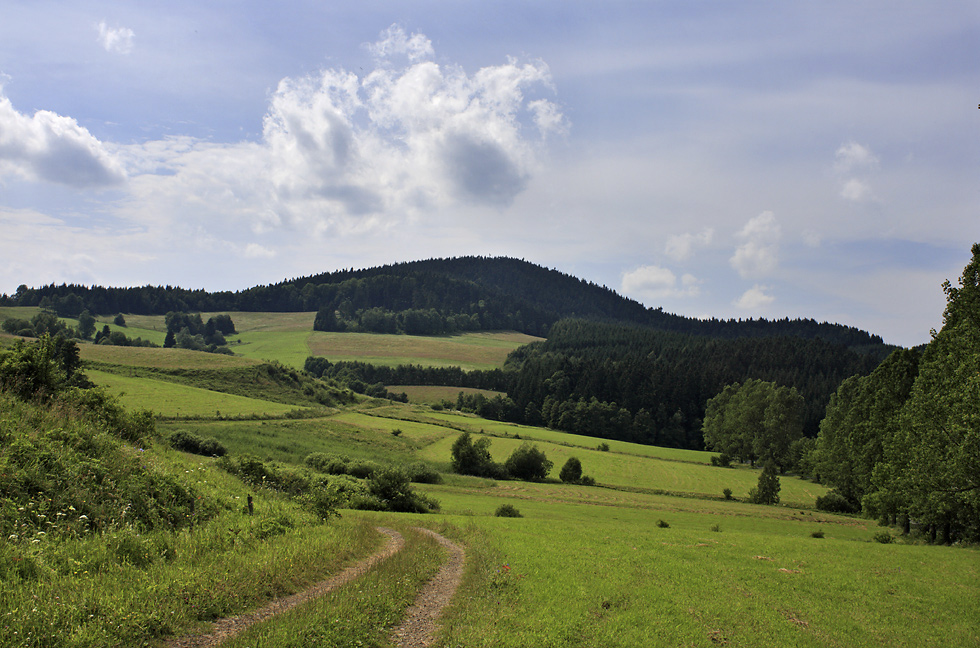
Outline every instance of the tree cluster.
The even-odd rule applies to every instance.
[[[474,441],[470,432],[464,432],[454,441],[451,451],[451,463],[454,473],[497,479],[514,479],[526,481],[541,481],[545,479],[553,466],[553,462],[547,459],[546,454],[536,446],[527,442],[522,443],[508,458],[502,465],[494,461],[489,451],[491,440],[483,435]]]
[[[943,286],[948,297],[943,326],[922,351],[895,351],[873,374],[844,381],[831,401],[812,458],[817,475],[836,490],[828,505],[841,502],[888,522],[902,524],[906,531],[917,525],[935,541],[980,540],[980,397],[980,277],[980,244],[973,245],[971,259],[955,288],[948,282]]]
[[[707,449],[721,452],[726,458],[750,462],[754,467],[756,460],[784,471],[796,463],[792,450],[796,441],[802,438],[804,407],[804,400],[795,388],[778,386],[771,382],[751,379],[743,383],[726,386],[719,394],[708,401],[703,427],[705,445]]]
[[[227,342],[224,336],[236,333],[234,324],[230,316],[226,314],[221,314],[211,317],[205,324],[199,312],[192,314],[172,311],[166,314],[165,319],[167,333],[164,344],[165,348],[179,348],[216,353],[232,353],[226,348]]]

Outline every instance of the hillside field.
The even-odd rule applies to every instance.
[[[780,504],[766,507],[745,501],[760,472],[748,466],[712,467],[711,453],[646,446],[482,419],[473,415],[363,398],[351,405],[321,406],[282,382],[250,381],[229,392],[232,381],[266,376],[262,355],[294,367],[302,344],[340,359],[409,358],[413,362],[495,367],[527,336],[509,333],[472,334],[443,338],[306,332],[306,314],[232,314],[241,334],[228,337],[238,357],[174,350],[80,345],[90,378],[131,408],[145,407],[159,414],[156,440],[126,451],[147,465],[191,485],[214,506],[215,519],[178,531],[96,537],[13,539],[0,550],[0,611],[5,627],[0,646],[163,646],[166,638],[205,628],[214,619],[257,607],[269,599],[300,590],[376,550],[382,540],[374,526],[395,528],[408,539],[403,553],[333,593],[249,630],[228,646],[392,646],[384,630],[400,620],[421,584],[433,574],[444,553],[414,527],[432,528],[466,547],[467,557],[462,586],[445,613],[436,645],[445,648],[495,647],[796,646],[980,646],[980,564],[976,547],[928,545],[898,536],[869,519],[818,511],[813,504],[827,488],[789,474],[781,476]],[[424,515],[347,510],[323,523],[282,493],[247,485],[220,469],[221,460],[171,450],[165,439],[179,431],[215,439],[234,457],[250,456],[296,470],[312,452],[396,467],[424,463],[442,473],[441,483],[414,484],[415,489],[439,501],[439,511]],[[462,432],[489,439],[492,458],[501,462],[524,442],[534,443],[554,464],[544,482],[499,481],[451,473],[451,446]],[[577,457],[596,486],[563,484],[556,475],[570,456]],[[0,435],[27,434],[21,421],[43,417],[15,412],[0,418]],[[134,329],[157,331],[162,319],[126,318]],[[523,518],[496,517],[500,505],[511,504]],[[255,517],[243,514],[244,498],[255,495]],[[131,545],[147,552],[141,560],[125,558]]]

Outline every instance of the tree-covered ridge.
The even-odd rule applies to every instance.
[[[699,320],[666,313],[661,308],[648,308],[608,288],[515,258],[473,256],[428,260],[320,274],[237,291],[210,292],[170,286],[119,288],[65,284],[30,288],[22,284],[14,295],[0,297],[1,305],[46,307],[65,317],[76,317],[84,310],[103,315],[118,313],[155,314],[202,311],[301,312],[320,311],[339,326],[361,330],[389,330],[438,334],[464,330],[511,329],[542,337],[557,320],[574,317],[599,321],[628,323],[677,332],[724,338],[786,336],[822,339],[854,348],[864,347],[880,353],[883,345],[879,337],[852,327],[806,320]]]

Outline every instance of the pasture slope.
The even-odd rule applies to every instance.
[[[818,512],[813,505],[823,486],[783,475],[780,506],[758,506],[744,501],[759,472],[747,467],[713,468],[709,454],[610,441],[603,451],[597,439],[479,419],[471,415],[366,399],[345,407],[286,403],[281,393],[239,395],[161,379],[150,370],[179,370],[179,363],[213,362],[209,370],[243,371],[256,366],[258,358],[169,354],[162,349],[98,349],[83,347],[84,356],[99,364],[90,376],[113,392],[123,392],[124,403],[159,412],[158,438],[139,455],[158,470],[180,477],[217,504],[212,520],[175,532],[113,533],[102,540],[88,534],[55,542],[46,535],[4,546],[0,566],[7,575],[0,585],[1,646],[164,645],[168,638],[207,630],[215,619],[241,613],[340,572],[382,546],[376,526],[392,527],[406,538],[406,548],[354,581],[237,636],[227,646],[394,646],[390,633],[446,557],[445,549],[415,527],[432,529],[464,546],[467,554],[461,588],[442,616],[434,645],[447,647],[770,646],[975,646],[980,644],[980,562],[976,548],[931,546],[900,538],[886,545],[873,539],[887,530],[866,519]],[[423,515],[344,510],[325,524],[291,499],[267,489],[248,487],[218,467],[220,461],[170,450],[164,440],[176,430],[214,438],[234,456],[252,455],[263,461],[298,467],[311,452],[399,466],[423,462],[443,473],[442,483],[414,486],[441,503],[439,512]],[[554,463],[548,480],[538,483],[492,480],[451,474],[449,447],[464,430],[489,439],[492,456],[499,462],[523,442],[534,442]],[[563,462],[575,455],[597,486],[568,485],[556,479]],[[266,352],[284,352],[283,364],[295,366],[296,339],[278,343],[267,327]],[[271,314],[247,324],[236,317],[244,352],[251,326],[276,326]],[[494,512],[507,502],[524,517],[497,517]],[[255,516],[243,515],[245,495],[255,495]],[[143,560],[126,560],[127,546],[147,551]],[[405,356],[424,364],[430,356],[416,347]],[[4,434],[19,427],[16,419],[3,418]],[[155,323],[132,318],[130,324],[153,331]]]

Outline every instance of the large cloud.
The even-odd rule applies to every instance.
[[[125,172],[100,141],[74,119],[45,110],[38,111],[29,117],[17,111],[0,87],[0,177],[5,173],[78,187],[97,187],[115,184],[125,179]]]
[[[282,209],[301,220],[314,214],[348,218],[382,213],[411,215],[426,207],[445,205],[455,201],[480,205],[507,206],[524,190],[537,164],[543,138],[567,126],[558,106],[545,99],[526,96],[529,91],[551,88],[549,68],[542,62],[520,64],[512,59],[501,65],[484,67],[471,76],[456,66],[443,66],[432,61],[432,44],[422,34],[407,35],[399,26],[391,26],[369,50],[378,58],[377,68],[362,77],[346,70],[330,69],[308,77],[283,79],[274,94],[264,122],[263,140],[268,147],[271,179]]]

